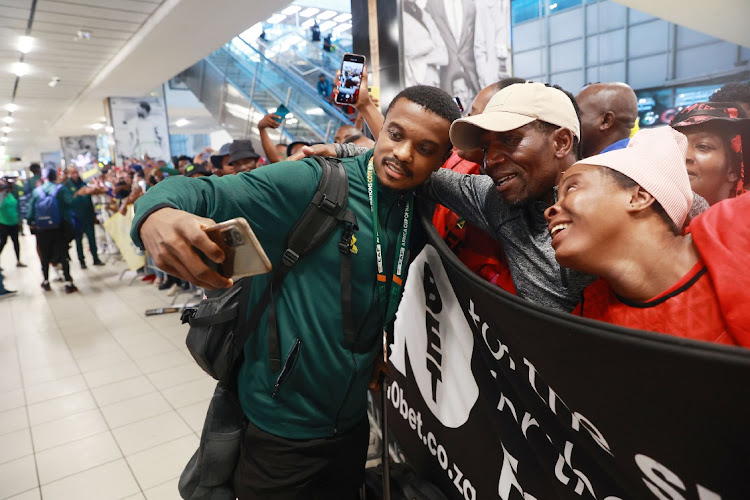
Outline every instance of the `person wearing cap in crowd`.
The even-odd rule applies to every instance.
[[[581,291],[594,280],[592,276],[561,268],[555,260],[543,211],[555,202],[555,187],[563,172],[579,158],[580,125],[574,97],[558,87],[529,82],[510,85],[493,95],[482,113],[457,120],[451,127],[451,139],[457,149],[465,151],[480,150],[467,155],[481,162],[483,175],[467,175],[441,168],[423,187],[421,193],[453,210],[499,241],[504,248],[513,283],[518,296],[553,309],[569,312],[579,303]]]
[[[433,217],[433,224],[451,249],[468,268],[486,280],[514,294],[515,289],[502,245],[483,231],[467,221],[461,216],[441,205],[437,205]],[[522,78],[505,78],[482,89],[474,98],[468,116],[475,116],[483,112],[490,98],[505,87],[518,83],[526,83]],[[479,164],[463,158],[455,151],[442,167],[459,173],[477,175],[481,174]]]
[[[745,173],[743,143],[743,134],[748,134],[750,122],[744,110],[736,103],[707,102],[709,103],[696,103],[685,108],[672,118],[671,126],[688,137],[688,147],[686,161],[687,171],[693,191],[702,197],[711,205],[736,196],[745,191]]]
[[[250,171],[256,168],[260,155],[256,153],[250,140],[234,140],[229,147],[229,155],[228,168],[224,169],[226,174],[233,174]]]
[[[186,167],[186,176],[189,177],[194,178],[208,176],[212,175],[206,168],[206,164],[201,163],[197,164],[191,164]]]
[[[750,227],[736,221],[750,210],[750,195],[745,194],[711,208],[690,222],[687,234],[681,231],[690,209],[693,197],[685,163],[688,140],[684,135],[668,127],[640,130],[625,148],[581,160],[565,171],[558,185],[558,201],[545,212],[556,258],[561,265],[601,277],[584,291],[582,301],[573,314],[634,328],[653,331],[691,339],[750,347],[750,290],[744,280],[737,279],[737,268],[750,259]]]
[[[725,85],[711,95],[708,102],[717,103],[737,103],[745,112],[750,117],[750,82],[738,83],[740,82],[732,82]]]
[[[638,99],[631,87],[624,83],[618,82],[598,83],[588,85],[575,97],[580,110],[582,157],[586,157],[612,150],[624,148],[627,144],[632,130],[638,117]]]
[[[228,166],[230,157],[229,149],[231,145],[231,142],[222,145],[218,153],[210,156],[210,161],[212,168],[212,172],[214,175],[223,176],[226,172],[226,167]]]
[[[65,284],[65,293],[72,293],[78,291],[77,287],[73,284],[69,266],[68,245],[73,236],[72,215],[72,195],[70,191],[57,184],[57,168],[45,168],[43,172],[44,184],[34,189],[29,205],[28,222],[30,227],[36,235],[38,252],[40,256],[43,277],[42,288],[46,291],[50,291],[49,276],[49,263],[54,262],[62,265]],[[36,228],[36,203],[39,198],[50,195],[56,191],[56,195],[61,221],[60,227],[50,229]]]

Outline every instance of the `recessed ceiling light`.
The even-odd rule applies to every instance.
[[[315,20],[313,19],[308,19],[308,20],[302,23],[301,26],[303,28],[308,28],[314,25],[315,24]]]
[[[17,105],[14,103],[8,103],[7,105],[6,103],[5,109],[11,112],[14,112],[18,110],[18,105]]]
[[[2,137],[1,136],[0,141],[4,142],[8,142],[9,138],[8,140],[8,137]]]
[[[9,116],[7,116],[3,118],[3,121],[8,124],[9,124],[13,123],[14,119],[11,117]]]
[[[316,16],[319,20],[326,20],[337,15],[338,14],[336,11],[328,10]]]
[[[49,87],[56,87],[59,82],[60,82],[60,78],[58,77],[52,77],[52,78],[48,84]]]
[[[95,124],[90,125],[89,129],[90,128],[96,131],[101,129],[104,128],[104,125],[99,123],[95,123]]]
[[[320,30],[322,31],[326,31],[332,28],[338,24],[337,22],[333,21],[326,21],[320,25]]]
[[[348,13],[343,13],[345,14],[341,14],[334,18],[335,21],[340,22],[349,21],[347,20],[351,19],[352,15]]]
[[[283,14],[278,14],[278,13],[273,15],[265,21],[268,23],[271,24],[277,24],[284,20],[287,16]]]
[[[30,68],[30,66],[26,63],[21,62],[17,62],[13,64],[13,67],[12,71],[16,76],[21,77],[25,75],[29,72]]]
[[[78,30],[76,34],[76,38],[79,40],[89,40],[91,37],[91,32],[87,30]]]
[[[108,126],[105,127],[105,131],[110,134],[114,132],[114,128],[113,127],[108,125]]]
[[[304,10],[298,14],[302,17],[310,17],[319,12],[320,10],[321,9],[311,7]]]
[[[288,15],[292,15],[300,11],[302,7],[298,6],[292,5],[281,11],[282,14]]]
[[[18,41],[18,45],[17,46],[19,51],[25,54],[29,52],[33,49],[34,39],[29,36],[21,36]]]
[[[9,133],[13,130],[10,127],[6,126],[1,129],[3,133]]]
[[[183,118],[184,119],[179,119],[175,122],[175,126],[180,127],[182,127],[189,124],[190,123],[188,120]]]

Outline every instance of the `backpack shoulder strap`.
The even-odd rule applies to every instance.
[[[313,159],[321,166],[322,172],[317,189],[306,210],[298,220],[287,237],[287,247],[273,276],[260,299],[254,307],[245,327],[241,332],[243,345],[250,331],[255,329],[264,311],[270,302],[269,319],[269,359],[271,370],[278,371],[281,367],[281,358],[274,300],[275,293],[280,290],[284,280],[299,259],[309,254],[327,240],[334,229],[341,223],[345,228],[339,247],[342,253],[342,266],[348,261],[346,273],[348,289],[348,294],[343,290],[345,273],[342,273],[342,311],[344,315],[344,323],[351,329],[351,289],[348,278],[351,274],[350,243],[353,232],[357,227],[356,215],[347,208],[349,186],[346,171],[341,161],[337,159],[314,156]],[[345,236],[347,244],[345,254],[342,246]],[[348,310],[344,311],[344,301],[348,306]]]

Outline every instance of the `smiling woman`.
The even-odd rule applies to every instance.
[[[574,314],[629,327],[724,344],[750,346],[746,317],[739,321],[736,310],[747,298],[748,293],[729,283],[735,272],[728,263],[746,260],[750,244],[750,231],[725,231],[729,221],[747,208],[750,196],[744,195],[711,210],[691,222],[688,235],[680,232],[691,206],[692,194],[684,160],[688,145],[685,136],[669,128],[641,130],[633,137],[627,148],[598,155],[578,162],[566,171],[558,187],[558,201],[545,212],[556,258],[563,265],[601,277],[584,291],[583,297]]]
[[[743,134],[747,133],[749,121],[743,109],[737,103],[697,103],[684,109],[673,118],[671,126],[688,137],[688,148],[686,160],[687,169],[693,191],[707,200],[710,205],[744,192],[745,178],[743,143]]]

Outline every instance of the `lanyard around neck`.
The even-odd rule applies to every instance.
[[[406,273],[405,259],[409,244],[413,211],[413,196],[409,196],[409,199],[404,209],[404,213],[401,236],[397,244],[390,290],[390,294],[386,292],[387,277],[384,270],[383,254],[380,236],[380,228],[378,210],[377,178],[374,171],[372,157],[368,164],[367,174],[368,192],[373,221],[373,229],[377,266],[377,282],[379,295],[383,301],[387,301],[385,324],[389,323],[395,316],[402,290],[404,277]]]

